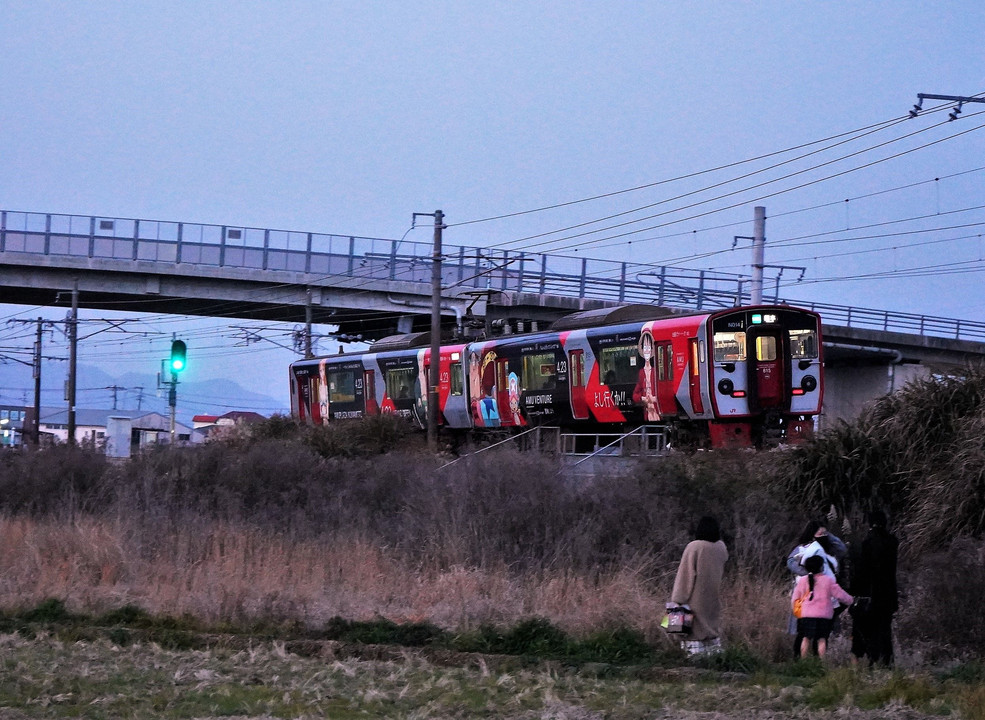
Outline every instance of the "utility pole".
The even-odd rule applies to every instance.
[[[70,446],[74,446],[76,442],[75,434],[76,430],[76,391],[77,373],[78,301],[79,297],[78,280],[75,280],[72,293],[72,308],[68,323],[70,350],[70,361],[67,398],[68,404],[68,442]]]
[[[309,359],[313,357],[312,346],[312,306],[311,308],[312,296],[311,289],[307,288],[306,298],[305,317],[304,354],[305,359]]]
[[[434,214],[434,239],[432,272],[431,341],[431,362],[428,377],[428,432],[429,446],[432,452],[437,452],[438,433],[440,360],[441,328],[440,324],[441,318],[440,312],[441,300],[442,248],[443,212],[437,209]]]
[[[753,255],[752,262],[751,305],[758,305],[762,303],[763,289],[763,277],[765,246],[765,207],[757,205],[754,209],[754,232],[752,246]]]
[[[37,330],[34,350],[33,367],[34,389],[33,421],[31,431],[32,440],[36,449],[39,445],[40,435],[39,429],[41,402],[40,403],[41,391],[41,371],[42,349],[43,317],[37,317]]]
[[[428,446],[433,453],[438,449],[439,383],[440,377],[441,313],[442,236],[444,213],[439,209],[433,213],[413,213],[413,219],[419,216],[432,216],[434,220],[434,231],[432,265],[431,328],[430,333],[430,365],[428,369],[426,381]],[[424,392],[424,380],[422,377],[422,392]]]

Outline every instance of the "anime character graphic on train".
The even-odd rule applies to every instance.
[[[547,332],[513,334],[442,344],[437,362],[431,362],[429,333],[394,336],[377,341],[364,352],[300,360],[290,366],[292,413],[299,421],[317,424],[382,412],[402,415],[424,427],[431,366],[437,366],[439,425],[450,430],[478,432],[491,428],[519,431],[533,425],[550,425],[582,432],[629,431],[643,424],[666,425],[672,436],[707,447],[741,447],[800,441],[812,434],[814,417],[820,412],[823,392],[821,320],[815,312],[788,306],[735,307],[711,312],[681,313],[653,306],[633,305],[573,314],[556,321]]]

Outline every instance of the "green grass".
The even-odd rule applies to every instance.
[[[282,642],[259,642],[237,650],[226,648],[190,651],[170,650],[154,643],[136,642],[122,648],[104,640],[67,643],[41,632],[34,640],[12,635],[0,636],[0,716],[27,718],[138,718],[154,720],[232,716],[300,718],[543,717],[572,718],[606,717],[615,720],[643,720],[659,710],[685,720],[714,712],[717,717],[744,718],[755,712],[816,718],[886,716],[885,712],[905,706],[908,719],[946,715],[955,707],[970,719],[981,697],[980,686],[895,672],[872,672],[841,668],[795,677],[763,664],[753,675],[696,668],[627,668],[618,673],[599,675],[592,671],[551,661],[503,670],[481,662],[447,667],[429,662],[426,650],[407,650],[396,660],[374,661],[299,656],[286,652]]]
[[[983,720],[985,703],[980,662],[966,662],[933,675],[827,666],[817,659],[771,665],[743,645],[728,647],[721,654],[688,662],[681,654],[657,651],[635,632],[618,628],[574,639],[543,619],[530,619],[511,628],[484,627],[473,633],[454,635],[426,624],[399,625],[390,621],[350,622],[336,617],[320,631],[301,631],[317,650],[300,656],[286,651],[294,626],[281,626],[276,639],[241,634],[218,636],[189,618],[154,618],[133,605],[92,618],[67,613],[57,601],[50,600],[2,619],[20,626],[16,632],[0,635],[0,716],[163,719],[235,716],[300,718],[535,717],[583,718],[601,716],[615,720],[642,720],[660,708],[683,719],[714,711],[737,719],[756,711],[835,718],[850,710],[854,718],[905,706],[908,718],[952,716]],[[386,655],[337,654],[341,643],[349,647],[378,642],[394,648]],[[516,656],[517,662],[496,662],[502,656]]]

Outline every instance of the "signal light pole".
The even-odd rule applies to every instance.
[[[186,360],[187,348],[186,344],[183,340],[173,339],[171,347],[171,352],[169,366],[171,376],[168,393],[168,399],[170,410],[170,443],[174,448],[176,432],[176,402],[178,378],[178,374],[186,368],[187,364]]]

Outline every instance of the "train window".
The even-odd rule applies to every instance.
[[[554,388],[556,381],[556,362],[553,352],[534,355],[523,356],[523,368],[521,386],[522,390],[538,390]]]
[[[811,330],[789,330],[790,339],[791,357],[794,359],[809,359],[817,357],[817,339],[815,331]]]
[[[673,379],[673,350],[671,344],[661,344],[657,346],[657,379],[663,381]]]
[[[328,373],[329,389],[329,401],[332,403],[350,403],[355,401],[355,373],[350,370],[332,371]]]
[[[392,399],[409,399],[413,397],[413,390],[416,378],[415,368],[401,368],[388,371],[386,375],[386,391],[388,396]]]
[[[715,362],[740,362],[746,360],[746,336],[745,332],[715,332],[713,341],[714,345],[714,358]]]
[[[584,352],[580,351],[573,351],[569,353],[570,373],[570,382],[572,387],[583,387],[586,385],[584,367]]]
[[[463,378],[463,366],[461,362],[456,362],[450,364],[450,394],[453,396],[459,396],[463,394],[464,379]]]
[[[759,361],[774,361],[777,359],[776,338],[770,335],[764,335],[756,338],[756,359]]]
[[[639,376],[639,371],[642,366],[642,360],[639,355],[637,345],[635,344],[602,348],[598,356],[599,372],[599,378],[613,377],[610,372],[614,374],[614,380],[606,384],[621,384],[636,383]]]

